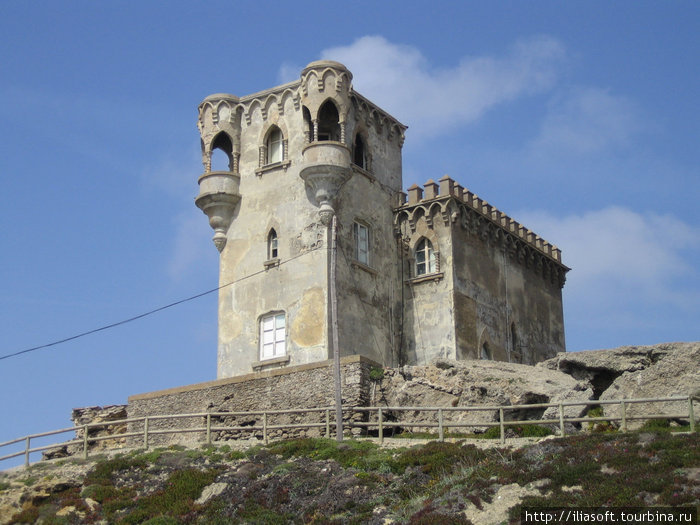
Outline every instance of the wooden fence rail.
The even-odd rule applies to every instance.
[[[690,432],[697,432],[693,403],[700,400],[696,395],[659,398],[577,401],[512,405],[457,407],[343,407],[344,414],[367,413],[367,421],[351,421],[349,426],[368,430],[376,429],[380,443],[384,440],[385,430],[389,428],[438,428],[438,440],[443,441],[447,430],[454,428],[487,427],[500,427],[500,442],[505,444],[505,427],[529,424],[547,424],[558,425],[559,436],[566,436],[566,423],[586,422],[619,421],[621,431],[627,431],[627,422],[631,420],[673,419],[689,420]],[[205,433],[205,444],[212,444],[212,433],[229,431],[248,432],[262,432],[263,442],[268,445],[271,430],[322,428],[326,437],[331,437],[331,428],[336,426],[335,421],[331,421],[331,413],[336,407],[251,411],[247,412],[207,412],[148,416],[93,423],[29,435],[0,443],[1,448],[24,442],[24,450],[0,457],[0,462],[24,455],[24,466],[30,465],[30,454],[73,445],[82,447],[82,457],[88,459],[89,443],[109,440],[142,437],[143,448],[149,449],[151,435]],[[633,416],[627,415],[627,408],[633,404],[648,404],[662,402],[685,402],[687,409],[681,413]],[[564,407],[620,405],[620,416],[580,417],[565,417]],[[544,409],[557,407],[557,419],[505,420],[505,410]],[[498,411],[498,422],[476,422],[450,421],[445,419],[445,412],[465,412]],[[297,422],[273,425],[268,423],[270,416],[286,414],[307,414],[322,413],[323,422]],[[188,418],[204,418],[205,426],[168,429],[158,429],[149,427],[151,422],[164,420],[169,421]],[[385,421],[386,412],[435,412],[435,421]],[[89,436],[89,430],[130,423],[143,423],[143,430],[102,436]],[[262,417],[262,425],[230,426],[214,426],[212,418],[251,417]],[[83,432],[81,437],[63,442],[31,448],[31,440],[61,434],[67,432]]]

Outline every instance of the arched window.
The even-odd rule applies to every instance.
[[[415,250],[415,262],[416,276],[424,275],[437,272],[436,258],[432,244],[428,239],[422,238],[417,244]]]
[[[329,100],[323,104],[319,110],[318,119],[318,135],[317,140],[340,141],[340,136],[339,113],[334,103]]]
[[[358,166],[364,169],[367,169],[365,146],[362,136],[358,133],[355,137],[355,140],[353,146],[353,163]]]
[[[278,258],[278,239],[276,231],[275,232],[274,228],[269,231],[267,239],[267,256],[268,260],[270,260]]]
[[[232,171],[233,161],[233,154],[232,156],[233,146],[231,140],[226,133],[221,132],[216,136],[211,145],[211,171]]]
[[[284,161],[284,157],[283,136],[281,131],[277,126],[273,126],[267,135],[266,146],[266,164],[271,164]]]

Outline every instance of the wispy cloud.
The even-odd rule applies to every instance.
[[[603,309],[606,305],[617,304],[622,297],[629,305],[652,303],[683,307],[696,300],[698,289],[687,288],[689,283],[698,282],[698,268],[689,262],[700,254],[700,229],[670,215],[642,214],[623,207],[608,207],[603,209],[559,218],[545,212],[521,212],[517,215],[529,226],[546,238],[556,239],[563,251],[564,262],[573,268],[566,285],[577,300],[595,296],[595,302]]]
[[[516,42],[504,56],[465,56],[451,68],[434,68],[418,49],[412,46],[393,43],[380,36],[365,36],[346,46],[330,48],[322,51],[321,58],[342,62],[353,72],[356,89],[411,127],[412,137],[435,135],[454,127],[476,121],[489,109],[499,104],[549,89],[556,81],[559,64],[565,56],[564,46],[552,37],[540,36]],[[297,77],[299,69],[287,64],[280,69],[280,78],[287,81]]]
[[[623,147],[630,144],[635,134],[643,129],[644,125],[638,111],[632,102],[624,97],[611,94],[608,90],[591,87],[579,87],[553,99],[543,120],[539,136],[534,139],[531,145],[533,152],[549,156],[554,154],[577,155],[597,154],[610,149]]]
[[[208,223],[208,218],[194,206],[194,197],[198,194],[197,177],[202,172],[201,155],[196,146],[187,148],[176,148],[172,151],[159,153],[161,160],[144,167],[141,178],[143,186],[147,192],[157,193],[168,200],[170,209],[178,209],[172,220],[171,237],[171,250],[166,259],[165,271],[172,280],[179,281],[192,276],[193,272],[205,267],[215,272],[207,266],[216,250],[211,240],[213,232]]]

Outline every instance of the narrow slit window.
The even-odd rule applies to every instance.
[[[366,225],[356,222],[353,225],[353,230],[355,253],[355,259],[361,263],[369,266],[369,229]]]
[[[276,231],[273,229],[271,229],[268,235],[268,243],[267,241],[268,249],[268,260],[274,259],[278,258],[278,237]]]

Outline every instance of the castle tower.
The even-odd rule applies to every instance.
[[[401,152],[405,127],[352,89],[350,71],[338,62],[322,61],[310,63],[296,81],[240,98],[225,93],[208,96],[199,106],[198,126],[200,130],[204,172],[199,178],[200,193],[194,202],[208,217],[215,234],[213,240],[220,254],[218,377],[228,377],[256,371],[329,359],[329,222],[335,214],[338,225],[338,251],[337,276],[340,346],[341,355],[361,354],[391,366],[397,359],[395,299],[401,295],[401,281],[396,269],[398,247],[393,230],[393,208],[398,205],[401,188]]]

